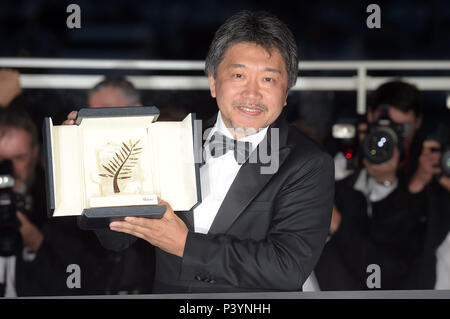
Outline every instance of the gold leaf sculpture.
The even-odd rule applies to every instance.
[[[113,185],[114,193],[121,193],[118,184],[118,180],[122,180],[131,178],[132,169],[135,167],[139,158],[138,155],[142,152],[142,148],[136,147],[140,140],[134,143],[132,143],[130,139],[128,145],[123,141],[119,151],[115,152],[115,156],[106,163],[101,165],[106,172],[107,173],[99,174],[102,177],[109,178],[113,178]]]

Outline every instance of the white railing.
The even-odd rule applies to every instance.
[[[367,72],[376,70],[397,71],[450,71],[450,59],[441,61],[303,61],[299,63],[300,75],[297,83],[293,90],[357,91],[357,111],[360,115],[365,113],[366,103],[366,92],[375,88],[393,77],[370,76]],[[0,58],[0,68],[36,68],[40,69],[115,70],[132,70],[171,71],[178,71],[182,73],[188,71],[202,71],[204,67],[204,61],[131,60],[81,59],[18,58]],[[137,75],[126,76],[138,89],[149,90],[207,90],[209,87],[207,78],[203,75],[153,75],[147,76]],[[30,74],[22,73],[20,79],[23,88],[58,89],[89,89],[104,77],[101,75],[61,74]],[[450,76],[409,76],[401,78],[405,81],[414,84],[422,91],[450,91]],[[343,76],[302,76],[302,71],[353,71],[355,75]]]

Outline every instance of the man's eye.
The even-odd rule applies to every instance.
[[[241,78],[244,76],[241,74],[234,74],[234,77],[237,78]]]
[[[274,79],[270,77],[265,77],[264,80],[266,82],[273,82]]]

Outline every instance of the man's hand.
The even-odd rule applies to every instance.
[[[69,113],[66,120],[61,124],[63,125],[71,125],[75,124],[75,120],[77,116],[77,111],[73,111]]]
[[[334,234],[338,229],[341,223],[342,217],[341,213],[338,210],[334,204],[333,205],[332,216],[329,231],[330,234]]]
[[[436,141],[432,140],[427,140],[423,142],[422,152],[418,161],[418,167],[416,171],[410,181],[409,186],[409,191],[412,193],[417,193],[421,192],[426,185],[430,182],[435,174],[439,174],[441,172],[441,168],[439,166],[439,161],[441,156],[441,152],[437,151],[432,151],[433,148],[440,148],[440,144]]]
[[[449,192],[450,192],[450,177],[443,175],[439,180],[439,184],[443,187]]]
[[[40,230],[32,223],[29,220],[23,213],[17,211],[17,216],[21,224],[19,230],[21,234],[25,248],[30,252],[36,253],[40,248],[43,241],[44,237]]]
[[[188,232],[187,228],[183,221],[174,213],[169,203],[159,199],[159,204],[167,207],[166,211],[161,219],[152,219],[136,217],[126,217],[124,221],[115,221],[110,224],[110,229],[116,231],[130,234],[143,239],[165,251],[180,257],[183,257],[185,244]]]
[[[364,157],[363,162],[369,175],[374,178],[376,182],[382,184],[386,182],[393,183],[396,178],[396,174],[399,163],[399,150],[395,146],[392,157],[386,162],[379,164],[374,164],[370,162]]]
[[[21,93],[20,80],[20,73],[16,71],[7,69],[2,69],[0,72],[0,107],[5,107],[9,105],[9,104],[15,97]]]

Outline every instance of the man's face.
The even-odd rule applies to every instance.
[[[224,123],[228,128],[245,130],[250,129],[256,130],[266,127],[275,121],[286,104],[288,76],[283,58],[277,49],[273,49],[269,52],[261,46],[252,43],[242,42],[234,45],[227,50],[224,58],[219,65],[215,80],[213,75],[209,75],[210,90],[212,97],[216,98]]]
[[[30,134],[24,130],[19,128],[9,128],[4,136],[0,138],[0,159],[8,159],[12,161],[14,169],[15,181],[14,190],[17,191],[21,190],[23,186],[30,187],[34,177],[34,172],[38,155],[38,146],[36,145],[32,146],[32,140]]]
[[[106,87],[91,94],[88,99],[88,106],[93,108],[102,107],[110,107],[114,106],[119,107],[128,106],[129,104],[125,100],[121,91],[119,88],[111,87]]]
[[[407,111],[409,112],[404,112],[394,107],[390,106],[388,110],[388,114],[390,119],[398,124],[408,124],[410,131],[408,136],[404,140],[404,144],[405,148],[409,148],[410,145],[414,137],[416,131],[420,128],[421,124],[421,117],[416,116],[413,110]],[[379,110],[374,110],[376,111],[368,112],[368,122],[375,122],[381,115]]]

